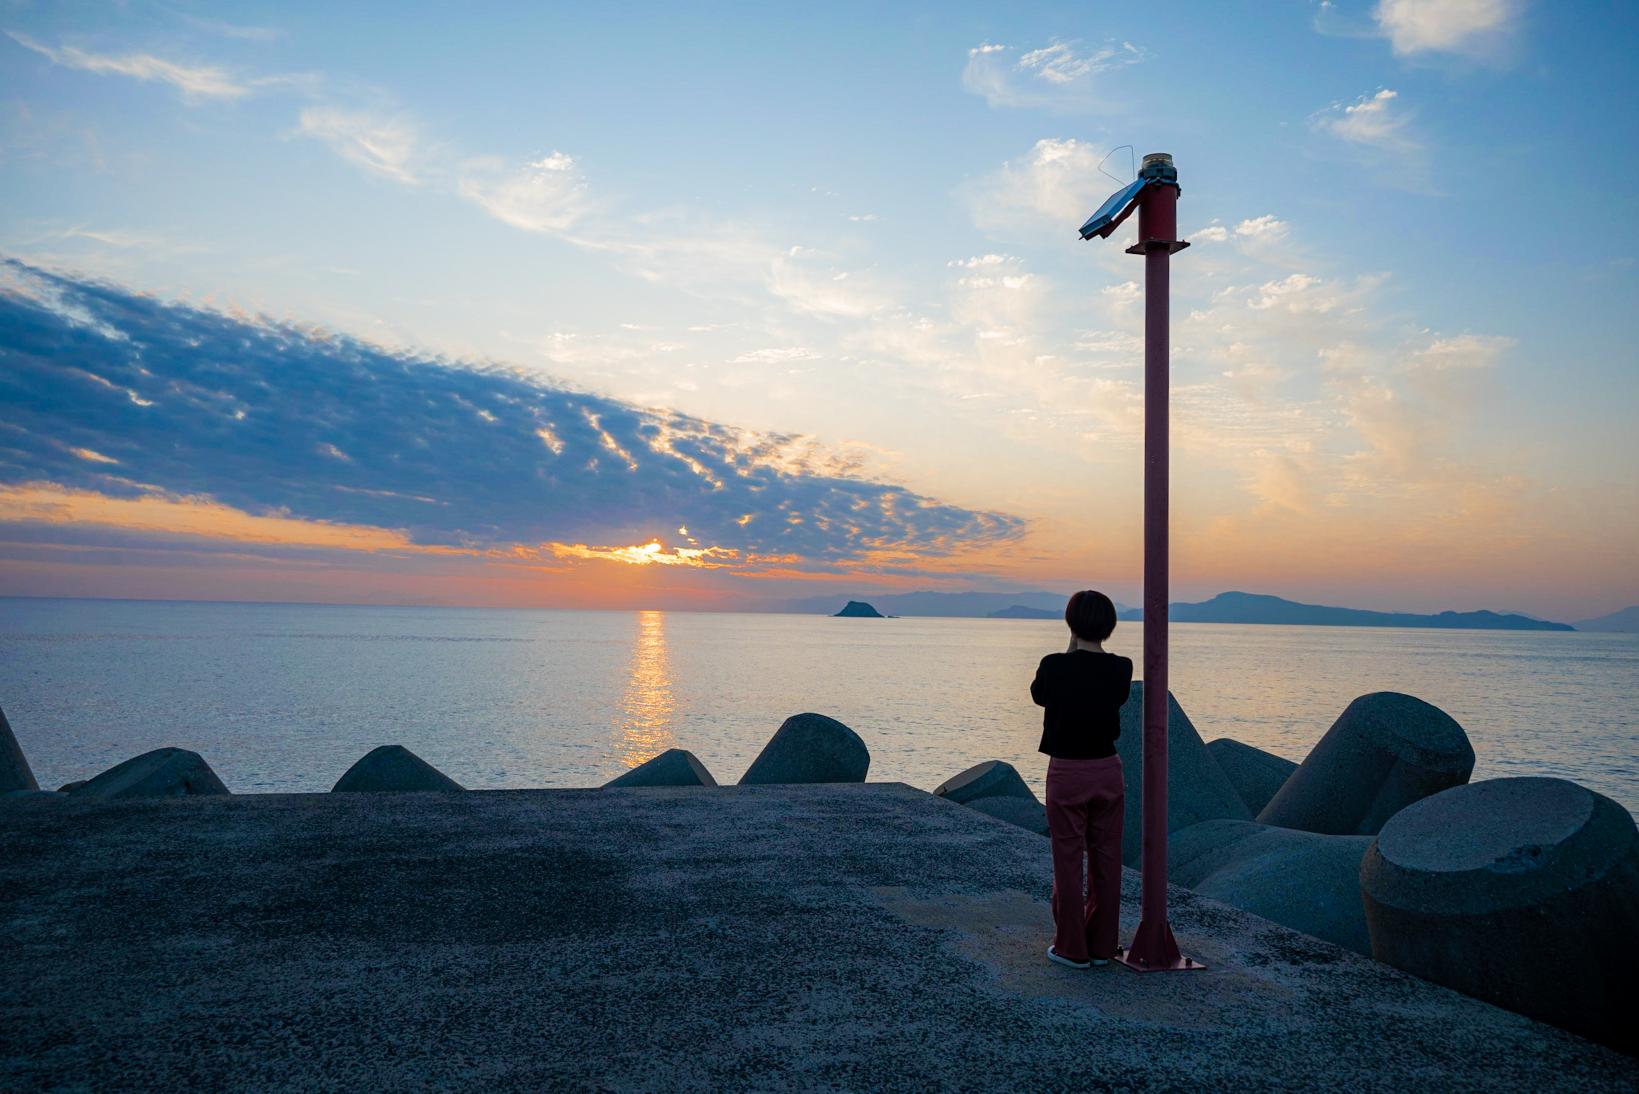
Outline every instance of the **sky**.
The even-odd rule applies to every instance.
[[[1096,5],[565,6],[38,4],[10,1],[0,18],[0,594],[591,607],[766,608],[796,596],[936,589],[1102,589],[1136,603],[1142,575],[1142,260],[1122,252],[1135,227],[1086,243],[1075,229],[1154,150],[1176,157],[1185,250],[1172,260],[1172,598],[1238,589],[1348,606],[1415,611],[1491,608],[1575,620],[1639,603],[1638,121],[1639,12],[1629,5],[1482,0]]]

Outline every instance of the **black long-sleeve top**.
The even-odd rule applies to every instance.
[[[1034,703],[1044,707],[1043,730],[1039,751],[1056,758],[1087,759],[1107,757],[1116,753],[1115,742],[1120,732],[1120,709],[1128,698],[1134,668],[1131,659],[1108,653],[1079,649],[1072,652],[1050,654],[1042,659],[1030,688]]]

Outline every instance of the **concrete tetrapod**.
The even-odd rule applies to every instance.
[[[199,753],[177,748],[160,748],[123,762],[85,782],[68,793],[76,799],[116,799],[202,795],[226,795],[231,793]]]
[[[869,766],[869,752],[862,739],[843,723],[819,714],[803,713],[787,718],[741,778],[740,785],[772,784],[864,782]]]
[[[975,765],[948,779],[933,791],[935,795],[962,804],[968,804],[982,798],[995,797],[1010,797],[1036,802],[1034,794],[1013,766],[1003,761],[993,760]]]
[[[1207,748],[1252,814],[1255,815],[1263,809],[1298,766],[1295,762],[1231,738],[1220,738],[1207,743]]]
[[[5,716],[3,708],[0,708],[0,793],[22,790],[38,790],[38,784]]]
[[[1361,863],[1360,882],[1373,957],[1402,970],[1603,1043],[1631,1055],[1639,1053],[1639,963],[1633,932],[1639,921],[1639,838],[1632,815],[1611,799],[1566,780],[1524,777],[1484,781],[1438,793],[1400,811],[1386,824]]]
[[[1394,813],[1418,800],[1468,781],[1476,758],[1462,726],[1440,709],[1411,695],[1377,691],[1354,700],[1255,819],[1262,823],[1314,832],[1338,834],[1375,834]]]
[[[1043,836],[1049,835],[1044,806],[1032,796],[1028,798],[1006,795],[979,798],[966,803],[967,807],[997,819]]]
[[[1373,837],[1328,835],[1278,828],[1241,820],[1209,820],[1173,833],[1169,839],[1168,880],[1288,927],[1370,957],[1371,948],[1361,901],[1359,878],[1361,861]]]
[[[384,745],[373,749],[348,769],[333,787],[331,792],[395,792],[462,791],[462,786],[406,748],[400,745]]]
[[[674,786],[699,786],[714,787],[718,785],[709,772],[692,752],[676,748],[667,750],[605,784],[603,788]]]
[[[1250,812],[1209,751],[1170,691],[1168,700],[1168,832],[1173,832],[1210,819],[1251,820]],[[1123,763],[1125,798],[1122,856],[1125,865],[1138,867],[1141,855],[1142,743],[1142,681],[1133,681],[1129,697],[1120,712],[1120,734],[1116,743]]]
[[[15,802],[45,800],[63,800],[67,798],[66,794],[60,791],[55,791],[40,789],[20,789],[0,793],[0,804]]]

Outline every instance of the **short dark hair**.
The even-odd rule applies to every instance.
[[[1075,636],[1087,642],[1102,642],[1110,636],[1117,623],[1116,609],[1110,598],[1101,592],[1094,590],[1083,590],[1073,594],[1068,603],[1065,613],[1065,621]]]

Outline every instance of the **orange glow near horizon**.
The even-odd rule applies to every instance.
[[[1103,587],[1132,596],[1140,577],[1138,527],[1120,513],[1090,535],[1062,520],[1044,520],[1021,539],[948,553],[937,542],[924,554],[897,546],[871,548],[845,559],[750,553],[722,546],[670,546],[659,537],[633,545],[534,543],[458,546],[417,544],[405,530],[248,512],[203,496],[178,496],[154,489],[130,498],[38,482],[0,487],[0,524],[115,529],[160,538],[147,544],[41,543],[36,534],[0,545],[0,594],[246,599],[596,607],[691,606],[721,611],[826,588],[851,596],[923,589]],[[1554,618],[1579,619],[1607,610],[1609,575],[1629,568],[1622,541],[1532,534],[1506,506],[1496,513],[1474,506],[1412,533],[1388,520],[1338,513],[1322,524],[1283,510],[1240,516],[1181,512],[1174,523],[1174,599],[1197,600],[1231,589],[1270,593],[1304,601],[1396,610],[1470,609],[1500,605]],[[47,547],[58,555],[50,561],[36,556]],[[123,573],[109,554],[129,560]]]
[[[274,545],[336,548],[365,551],[396,550],[431,551],[441,553],[469,553],[457,548],[429,547],[415,544],[404,532],[376,527],[279,516],[258,516],[207,498],[171,496],[157,491],[130,498],[119,498],[91,491],[67,489],[46,482],[0,487],[0,520],[61,525],[91,525],[126,529],[136,531]]]

